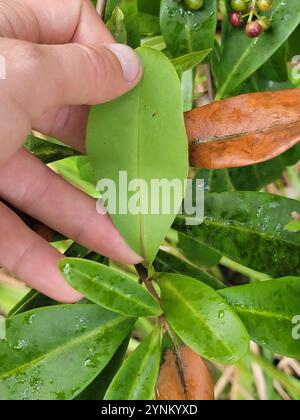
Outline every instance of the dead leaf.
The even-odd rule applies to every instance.
[[[190,147],[190,162],[192,166],[215,169],[246,166],[259,163],[276,157],[289,149],[300,141],[300,88],[282,91],[256,93],[243,95],[216,102],[199,108],[194,109],[185,113],[185,121]]]
[[[199,356],[186,346],[181,346],[181,358],[182,372],[179,371],[177,360],[173,350],[169,349],[165,352],[164,359],[164,363],[162,364],[157,385],[157,400],[214,400],[214,390],[211,376],[206,365],[200,356]]]

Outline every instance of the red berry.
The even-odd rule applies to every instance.
[[[251,22],[247,24],[246,29],[246,35],[249,37],[254,38],[260,36],[263,31],[263,29],[261,25],[256,21],[255,22]]]
[[[243,22],[241,13],[240,12],[232,11],[230,14],[229,18],[230,22],[233,27],[241,27],[243,26]]]

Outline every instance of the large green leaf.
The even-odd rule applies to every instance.
[[[268,13],[272,15],[272,30],[266,32],[259,37],[250,39],[245,34],[243,29],[229,28],[226,25],[226,35],[223,40],[224,46],[221,56],[221,64],[218,73],[218,92],[217,96],[219,99],[226,96],[249,77],[265,63],[288,38],[300,22],[300,2],[297,0],[290,0],[286,3],[281,0],[274,0],[274,5],[272,11]]]
[[[161,335],[159,327],[155,327],[150,336],[144,341],[138,347],[128,358],[114,378],[104,398],[106,400],[153,400],[155,397],[155,387],[159,371],[161,355]]]
[[[118,270],[108,266],[94,262],[81,259],[72,258],[68,258],[60,261],[59,266],[65,278],[70,284],[74,288],[80,292],[90,300],[99,305],[125,315],[136,317],[147,316],[157,316],[161,314],[161,309],[154,297],[132,278],[126,274]]]
[[[233,192],[231,193],[207,194],[205,202],[205,218],[203,224],[196,226],[186,226],[184,216],[179,216],[175,223],[175,227],[193,238],[210,246],[226,256],[242,264],[275,277],[300,274],[300,261],[299,257],[300,247],[300,234],[288,232],[284,227],[290,222],[293,211],[300,214],[300,202],[275,195],[253,192]]]
[[[174,330],[183,341],[196,352],[205,358],[222,363],[233,363],[243,357],[247,352],[249,348],[249,337],[245,328],[238,317],[227,303],[211,288],[195,279],[186,276],[174,274],[164,274],[156,280],[161,288],[161,299],[166,318]]]
[[[161,5],[160,20],[162,33],[168,48],[172,55],[176,57],[190,53],[207,49],[213,47],[217,20],[217,0],[205,1],[204,5],[201,9],[194,11],[190,10],[186,5],[175,0],[162,0]]]
[[[116,352],[113,357],[103,371],[97,376],[93,382],[89,384],[87,388],[82,391],[76,398],[76,400],[83,400],[85,401],[98,400],[96,401],[103,400],[105,394],[108,388],[114,377],[120,368],[125,358],[128,347],[130,336],[128,336],[123,342],[120,346]]]
[[[151,199],[151,184],[153,180],[183,180],[187,177],[188,164],[187,139],[183,120],[181,90],[177,74],[169,60],[160,52],[148,47],[142,47],[137,50],[144,64],[144,76],[139,86],[121,98],[107,104],[94,107],[91,112],[88,128],[88,147],[89,157],[98,179],[109,179],[115,181],[117,190],[117,211],[112,216],[113,221],[130,246],[139,254],[144,257],[148,264],[152,262],[159,247],[170,227],[180,206],[182,197],[174,197],[174,191],[171,187],[171,202],[175,201],[174,210],[164,215],[162,209],[158,209],[157,215],[150,211],[152,206],[157,204],[157,197]],[[142,187],[141,200],[135,215],[133,211],[119,211],[119,192],[126,203],[136,203],[137,186],[135,191],[127,191],[128,185],[119,185],[119,171],[126,171],[128,183],[137,179],[145,181],[148,192]]]
[[[218,265],[222,257],[222,255],[218,252],[198,240],[195,240],[189,236],[188,236],[180,232],[179,239],[180,247],[185,257],[189,259],[193,264],[198,265],[203,265],[208,267],[212,267]]]
[[[208,273],[202,270],[198,267],[192,264],[185,260],[174,255],[168,253],[162,250],[160,250],[153,264],[154,268],[157,272],[164,272],[180,274],[186,275],[194,278],[199,280],[204,283],[216,290],[224,288],[224,284]]]
[[[279,353],[283,355],[295,358],[300,358],[300,341],[293,338],[292,331],[294,327],[292,321],[296,314],[300,314],[300,278],[292,277],[288,277],[280,279],[229,288],[219,292],[236,310],[238,314],[244,323],[252,339],[273,352]]]
[[[121,343],[132,329],[135,321],[93,305],[62,305],[30,311],[7,320],[7,339],[0,342],[0,400],[42,400],[69,400],[77,396],[106,366]]]

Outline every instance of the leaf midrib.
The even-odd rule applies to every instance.
[[[285,314],[281,314],[266,310],[259,310],[259,308],[252,309],[248,307],[246,308],[241,307],[240,304],[231,303],[236,308],[237,312],[247,313],[267,318],[273,318],[277,320],[281,320],[291,322],[291,317]]]
[[[172,286],[171,282],[168,281],[167,285],[164,286],[170,289],[168,290],[172,292],[173,292],[176,297],[187,307],[197,319],[199,319],[201,323],[205,326],[212,336],[216,338],[218,343],[220,343],[221,348],[225,349],[226,353],[232,356],[234,355],[231,349],[225,344],[224,343],[223,339],[218,336],[215,332],[215,331],[210,328],[207,324],[204,317],[194,309],[194,307],[188,302],[184,299],[182,295],[178,292],[176,288]]]
[[[235,73],[240,64],[244,59],[244,57],[248,55],[249,49],[250,51],[257,42],[257,38],[254,38],[241,56],[237,63],[234,65],[231,72],[229,72],[228,76],[225,80],[217,96],[218,98],[222,98],[223,97],[228,85],[234,76]],[[281,6],[281,1],[273,11],[273,16]],[[284,39],[280,45],[282,45],[285,41],[285,39]]]
[[[67,351],[71,348],[82,343],[83,343],[93,337],[98,335],[100,331],[104,331],[124,322],[125,319],[123,317],[119,317],[108,322],[103,326],[99,326],[90,332],[82,335],[78,337],[72,339],[68,341],[62,345],[53,349],[47,353],[35,358],[28,362],[23,364],[0,375],[0,381],[5,380],[12,376],[14,376],[27,369],[29,369],[39,364],[44,361],[48,360],[54,357],[58,353],[63,353]]]
[[[123,294],[116,288],[105,283],[105,281],[100,281],[98,282],[92,278],[87,274],[81,271],[77,268],[72,268],[73,272],[77,273],[92,283],[104,288],[104,289],[108,291],[112,291],[121,298],[124,299],[124,297],[129,297],[125,293]],[[149,306],[144,302],[143,302],[137,298],[135,300],[135,295],[130,295],[131,297],[130,299],[132,303],[143,309],[147,310],[147,312],[152,314],[157,315],[157,312],[155,312],[153,307]],[[143,288],[142,290],[146,292]],[[152,298],[150,294],[149,296],[151,298]],[[124,314],[127,315],[129,314]]]
[[[293,242],[281,237],[275,236],[270,233],[260,231],[257,229],[254,230],[248,229],[243,228],[243,227],[232,224],[228,226],[219,222],[211,220],[206,216],[205,220],[200,224],[216,226],[220,228],[237,230],[247,234],[254,234],[258,236],[261,236],[267,239],[267,240],[271,240],[277,242],[282,242],[286,244],[291,245],[295,247],[300,247],[300,244]],[[179,219],[185,219],[185,215],[180,215],[176,217]],[[193,239],[197,240],[197,236],[193,236]]]

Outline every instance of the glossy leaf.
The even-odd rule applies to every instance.
[[[176,58],[172,60],[172,63],[179,74],[192,69],[201,63],[207,56],[211,51],[211,49],[190,53]]]
[[[149,400],[154,399],[155,391],[155,387],[159,371],[161,355],[161,337],[160,328],[156,327],[151,334],[151,335],[140,344],[136,350],[132,353],[116,375],[108,389],[104,399],[107,400]]]
[[[163,274],[157,280],[161,290],[161,300],[165,315],[172,328],[183,341],[187,345],[198,354],[208,359],[222,363],[233,363],[241,358],[247,353],[249,346],[249,338],[246,330],[239,318],[225,301],[212,289],[206,285],[192,278],[186,276],[174,274]]]
[[[179,216],[175,224],[177,228],[195,239],[205,243],[226,256],[242,264],[275,277],[300,274],[300,261],[299,257],[300,247],[300,235],[296,233],[291,233],[284,229],[295,211],[300,215],[300,202],[275,195],[252,192],[235,192],[232,193],[208,194],[205,201],[205,219],[202,225],[194,226],[186,226],[183,217]]]
[[[45,163],[48,164],[55,161],[73,156],[80,154],[78,152],[69,147],[43,139],[41,139],[33,135],[29,135],[25,143],[25,148]]]
[[[70,183],[87,194],[94,198],[99,198],[101,194],[97,191],[96,186],[95,177],[88,159],[86,156],[75,156],[77,157],[72,157],[61,160],[51,163],[50,167],[57,173],[65,179]]]
[[[153,264],[154,268],[157,272],[166,272],[186,275],[194,278],[199,280],[204,283],[216,290],[224,288],[224,284],[208,273],[193,265],[187,261],[180,258],[174,255],[168,253],[162,250],[160,250]]]
[[[169,349],[165,352],[163,364],[161,366],[157,387],[157,400],[214,400],[214,391],[213,382],[209,371],[204,361],[199,356],[186,346],[182,346],[180,349],[181,357],[180,364],[180,368],[178,368],[178,361],[173,350]]]
[[[180,247],[185,257],[189,259],[193,264],[198,265],[203,265],[208,267],[212,267],[218,265],[222,257],[222,255],[210,247],[205,244],[195,240],[188,236],[184,234],[179,234],[179,239]]]
[[[106,366],[121,343],[132,329],[134,320],[125,318],[94,305],[62,305],[53,307],[34,310],[14,317],[7,320],[7,339],[0,342],[0,400],[18,400],[69,400],[77,396]]]
[[[138,0],[138,10],[141,12],[151,14],[155,16],[157,16],[159,15],[160,5],[160,0]]]
[[[188,170],[187,153],[187,142],[182,115],[182,103],[180,85],[178,78],[173,66],[163,53],[147,47],[141,47],[138,52],[144,64],[144,77],[138,87],[121,98],[107,104],[94,107],[91,112],[88,129],[88,145],[89,158],[98,179],[107,178],[116,182],[118,195],[120,191],[125,204],[136,203],[136,195],[140,189],[126,193],[127,187],[119,186],[119,171],[127,171],[128,183],[137,179],[145,180],[149,192],[142,188],[142,200],[137,206],[136,212],[128,211],[125,215],[119,208],[120,203],[117,196],[116,214],[112,214],[112,218],[117,227],[128,243],[139,255],[143,256],[148,264],[152,262],[158,249],[167,233],[181,204],[181,197],[174,198],[171,190],[171,202],[175,202],[174,210],[169,214],[163,214],[160,208],[157,215],[147,211],[147,200],[149,205],[155,205],[158,200],[151,200],[151,183],[153,179],[182,180],[186,178]],[[172,120],[172,124],[165,123]]]
[[[99,305],[125,315],[136,317],[145,316],[156,316],[161,314],[161,309],[155,299],[139,284],[130,276],[120,271],[108,266],[91,261],[73,258],[68,258],[63,260],[59,264],[60,270],[70,285],[90,300]]]
[[[190,10],[183,2],[180,3],[175,0],[161,0],[160,20],[162,33],[166,42],[168,49],[174,57],[178,57],[190,53],[207,49],[212,48],[214,41],[217,19],[217,0],[205,1],[204,5],[201,9],[194,11]]]
[[[221,61],[222,65],[219,66],[218,77],[218,93],[217,98],[220,99],[226,96],[249,77],[265,63],[291,35],[300,22],[300,4],[298,0],[290,0],[286,3],[281,0],[274,0],[274,5],[272,9],[268,14],[271,14],[272,20],[272,31],[267,31],[257,38],[248,38],[242,29],[230,28],[226,25],[226,35],[224,41],[224,48],[221,55]]]
[[[216,169],[238,167],[251,165],[274,158],[289,149],[300,141],[300,89],[291,90],[248,94],[213,103],[190,111],[185,114],[185,121],[190,147],[190,164],[202,168],[212,168]],[[216,115],[218,115],[218,124],[216,124]]]
[[[219,293],[233,306],[244,323],[252,339],[275,353],[279,353],[286,356],[296,358],[300,358],[300,341],[293,338],[292,331],[295,325],[292,322],[295,315],[300,313],[300,278],[292,277],[289,277],[280,279],[229,288]]]
[[[159,34],[160,32],[160,27],[159,18],[150,14],[139,12],[137,16],[139,26],[139,30],[140,34],[145,35]]]
[[[103,400],[105,394],[116,373],[117,373],[121,366],[123,362],[126,355],[127,350],[130,337],[127,337],[120,346],[108,364],[104,369],[88,387],[82,391],[82,393],[77,396],[76,400],[86,401],[97,400],[95,401]]]

